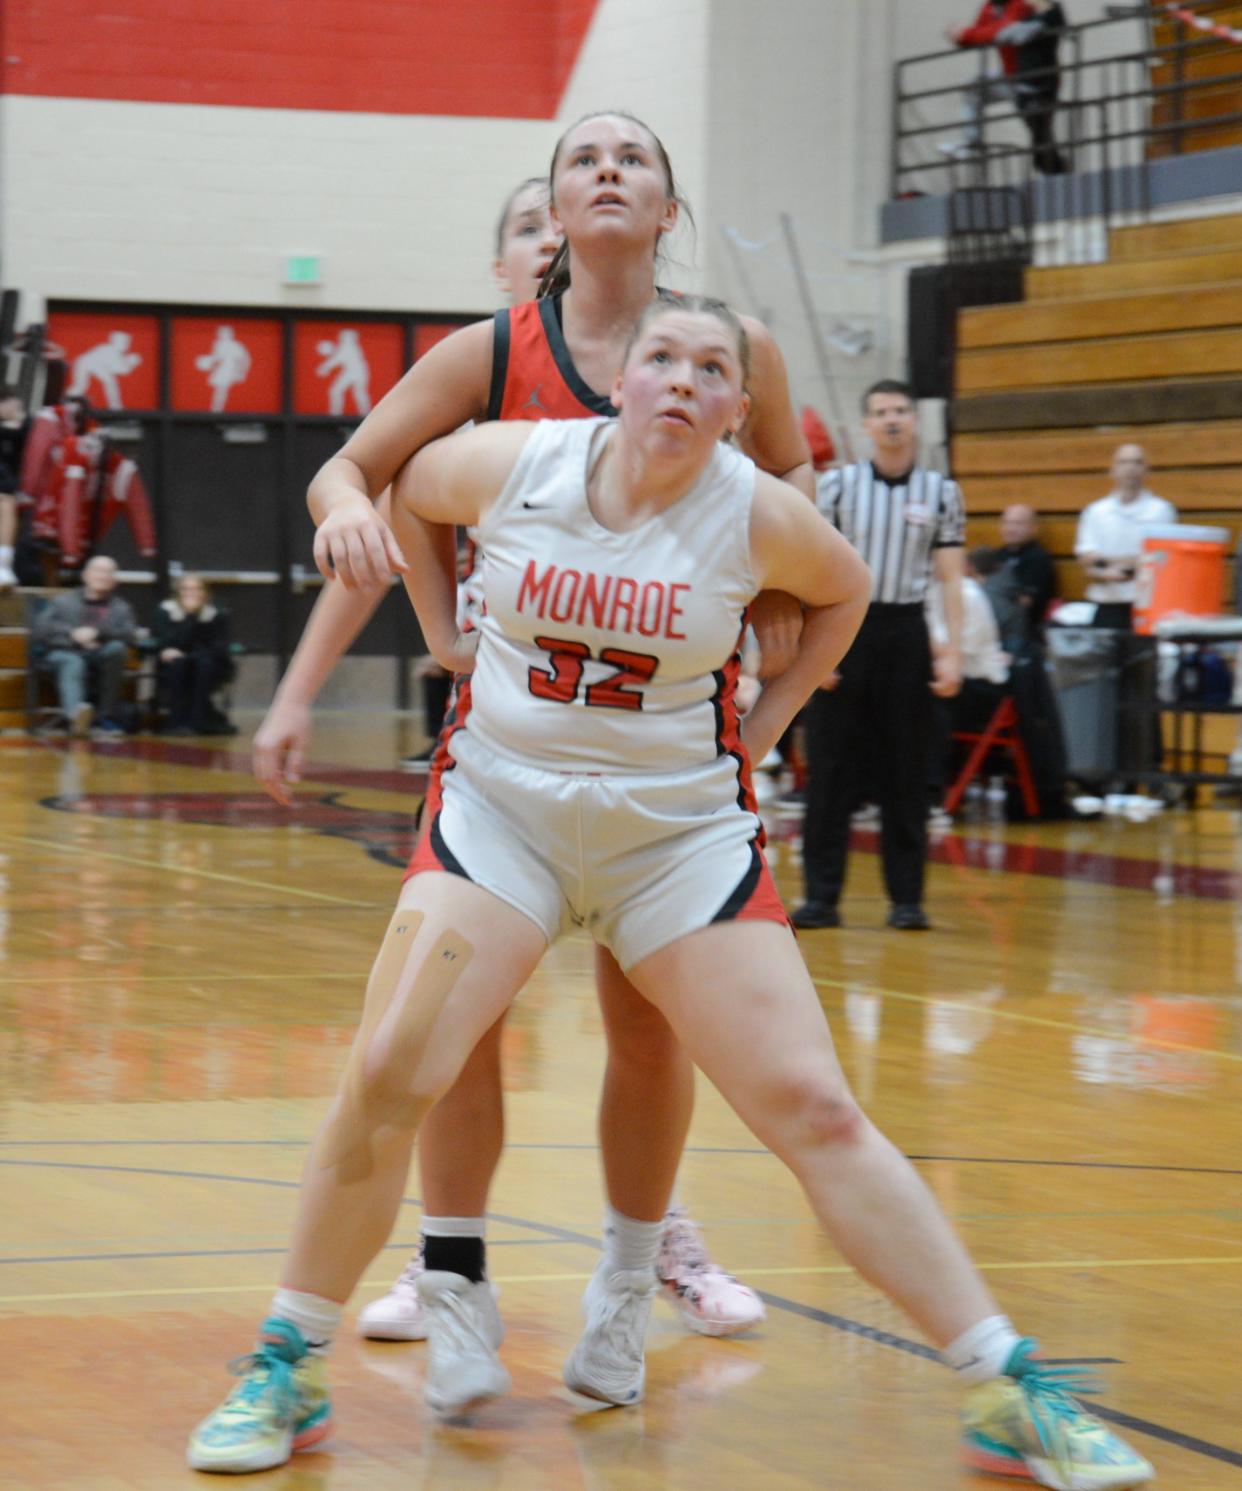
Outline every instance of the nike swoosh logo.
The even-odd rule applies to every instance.
[[[529,510],[537,510],[541,509],[543,505],[524,500],[522,504],[523,508]]]

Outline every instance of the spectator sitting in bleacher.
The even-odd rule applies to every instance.
[[[130,605],[115,594],[117,567],[113,559],[97,555],[84,566],[81,589],[56,596],[37,616],[32,629],[32,641],[39,655],[38,666],[55,677],[60,709],[74,735],[86,735],[96,712],[88,697],[92,686],[98,691],[97,734],[107,737],[125,733],[116,717],[125,666],[138,629]]]
[[[1003,583],[994,586],[1003,609],[1014,618],[1020,617],[1016,587],[1006,582],[997,550],[977,547],[968,554],[962,585],[962,688],[959,694],[947,701],[953,729],[976,729],[984,725],[1003,696],[1011,661],[1001,644],[1002,626],[987,583],[995,576]],[[934,581],[928,589],[927,615],[933,651],[947,644],[940,585]]]
[[[1130,443],[1117,447],[1111,469],[1115,491],[1087,506],[1080,516],[1074,550],[1087,577],[1087,599],[1096,604],[1094,626],[1130,630],[1139,560],[1146,532],[1153,527],[1178,523],[1178,513],[1171,503],[1145,489],[1148,465],[1142,446]]]
[[[1009,673],[1009,656],[1001,649],[1001,631],[996,612],[983,583],[986,574],[1001,570],[996,550],[978,548],[969,552],[961,585],[962,620],[961,635],[962,688],[955,697],[935,700],[935,739],[928,757],[928,789],[931,808],[929,824],[933,831],[948,827],[951,820],[939,807],[947,787],[955,753],[954,732],[983,730],[1003,697]],[[927,591],[925,613],[933,654],[948,642],[940,586],[934,579]],[[1009,604],[1015,619],[1021,614],[1014,598]]]
[[[1042,818],[1065,817],[1065,751],[1059,711],[1049,682],[1040,645],[1032,645],[1024,630],[1032,611],[1023,604],[1023,590],[1004,559],[1004,550],[977,547],[967,557],[967,575],[963,582],[963,688],[941,713],[944,744],[932,782],[933,800],[938,800],[949,777],[946,769],[955,751],[949,738],[954,731],[982,732],[1006,694],[1012,695],[1017,714],[1018,732],[1025,747]],[[934,646],[943,636],[943,621],[934,587],[927,616]],[[1017,640],[1012,646],[1005,640],[1010,635]]]
[[[28,423],[21,400],[14,393],[0,392],[0,593],[9,590],[19,582],[14,568],[18,523],[18,505],[17,501],[22,455]]]
[[[1053,557],[1037,538],[1038,516],[1033,508],[1025,504],[1014,504],[1005,509],[1000,522],[1002,545],[998,552],[1003,572],[1012,582],[1020,610],[1014,630],[1009,632],[1002,624],[1002,642],[1008,652],[1015,653],[1031,646],[1042,647],[1044,619],[1050,604],[1057,597],[1058,585]]]
[[[173,597],[160,603],[153,620],[152,639],[157,661],[158,691],[168,715],[164,733],[172,735],[233,735],[237,730],[214,704],[211,695],[234,675],[228,614],[213,605],[207,584],[198,574],[184,573],[175,581]]]

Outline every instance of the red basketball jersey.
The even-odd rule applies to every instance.
[[[562,331],[559,295],[525,303],[495,313],[492,380],[487,414],[488,420],[523,420],[568,419],[600,415],[614,416],[617,412],[607,398],[598,394],[584,381],[574,365]]]

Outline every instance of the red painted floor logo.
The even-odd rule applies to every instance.
[[[404,868],[413,854],[418,834],[418,812],[401,813],[351,807],[340,802],[341,793],[299,796],[292,808],[284,808],[262,793],[182,793],[69,794],[41,799],[41,805],[56,811],[104,817],[245,829],[292,829],[344,840],[359,845],[372,858],[384,865]]]

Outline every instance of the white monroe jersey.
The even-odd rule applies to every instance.
[[[467,733],[495,751],[556,772],[671,773],[713,762],[738,746],[733,698],[745,612],[758,588],[750,566],[749,529],[756,475],[752,460],[720,444],[694,487],[668,509],[629,532],[613,532],[596,521],[587,501],[587,473],[613,420],[576,419],[537,422],[504,489],[479,526],[486,605],[473,679]]]

